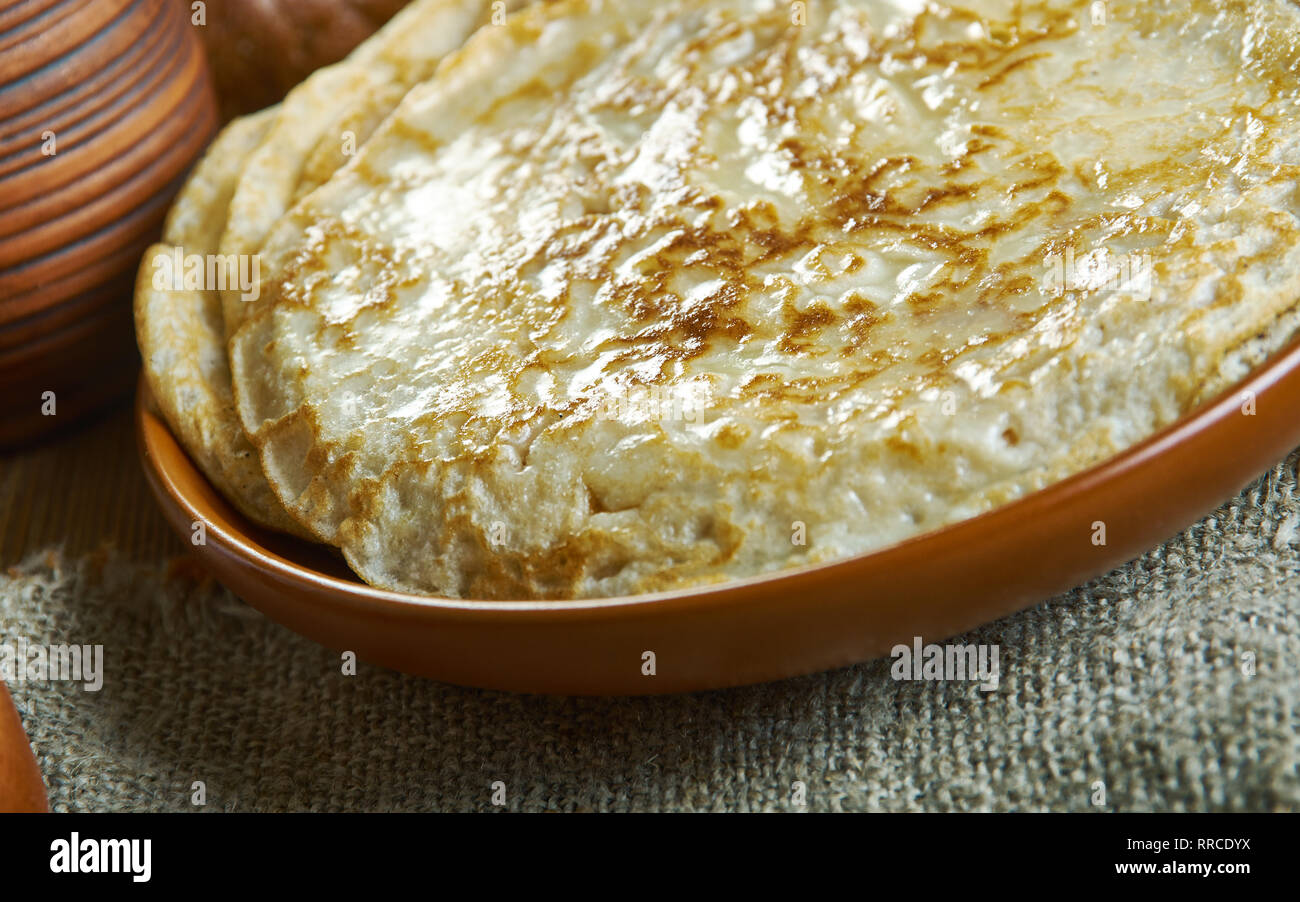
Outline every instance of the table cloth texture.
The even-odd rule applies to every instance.
[[[366,665],[346,677],[337,655],[273,623],[208,579],[162,521],[140,475],[128,411],[122,410],[47,446],[0,458],[0,641],[104,646],[104,685],[97,693],[70,682],[10,681],[57,811],[378,811],[493,810],[493,783],[505,783],[505,809],[581,811],[1152,810],[1300,810],[1300,455],[1293,454],[1214,514],[1146,555],[1098,580],[955,640],[999,645],[1001,685],[987,693],[971,682],[907,682],[891,679],[889,659],[766,685],[670,697],[609,699],[534,697],[448,686]],[[204,786],[205,805],[194,805],[195,782]]]

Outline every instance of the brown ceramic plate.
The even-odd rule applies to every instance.
[[[325,645],[392,668],[466,686],[564,694],[634,694],[676,692],[754,683],[841,666],[883,655],[898,643],[938,641],[1019,610],[1109,570],[1172,536],[1229,498],[1300,442],[1300,347],[1297,341],[1231,390],[1142,444],[1092,469],[997,510],[880,551],[832,563],[692,591],[570,602],[482,602],[419,597],[381,591],[359,583],[329,551],[259,530],[234,511],[197,471],[156,412],[142,382],[137,397],[138,438],[146,474],[168,520],[188,544],[196,521],[206,522],[206,543],[193,549],[221,582],[276,621]],[[643,673],[646,652],[654,652],[654,676]],[[1105,522],[1105,545],[1094,544],[1097,522]]]

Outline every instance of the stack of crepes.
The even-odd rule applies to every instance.
[[[1293,336],[1300,288],[1300,9],[1284,0],[1156,2],[1011,2],[576,0],[533,4],[424,0],[412,4],[340,64],[318,71],[276,107],[230,124],[195,171],[140,272],[135,317],[150,390],[174,432],[216,487],[255,522],[337,548],[365,582],[399,591],[487,599],[610,596],[719,582],[869,551],[1005,503],[1128,448],[1225,388]]]

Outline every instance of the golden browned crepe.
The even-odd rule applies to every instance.
[[[1096,20],[1089,2],[590,2],[571,0],[484,30],[408,96],[348,166],[303,200],[269,232],[262,297],[230,345],[239,414],[285,507],[375,585],[416,592],[489,598],[605,596],[715,582],[864,552],[984,511],[1101,461],[1177,419],[1290,335],[1300,290],[1298,8],[1290,2],[1110,2]]]

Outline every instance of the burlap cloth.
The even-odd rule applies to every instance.
[[[1101,579],[963,638],[1001,646],[1002,686],[985,694],[970,683],[894,682],[887,660],[757,687],[659,699],[579,699],[528,697],[451,687],[363,665],[355,677],[341,676],[338,657],[270,622],[174,558],[183,547],[167,538],[166,552],[123,550],[122,537],[158,530],[120,423],[106,450],[83,452],[122,473],[103,549],[93,553],[28,552],[0,578],[0,631],[8,639],[105,645],[105,686],[96,694],[69,683],[11,684],[57,810],[190,810],[193,782],[206,784],[206,810],[492,810],[493,782],[504,782],[507,810],[798,810],[796,781],[805,785],[806,810],[1098,809],[1096,782],[1104,783],[1104,810],[1300,809],[1300,505],[1295,454],[1221,510],[1156,551]],[[79,451],[77,439],[0,471],[0,500],[30,508],[25,520],[35,523],[46,491],[30,468]],[[41,531],[83,529],[88,514],[73,501]],[[56,459],[63,481],[83,480],[82,498],[106,481]],[[6,547],[16,547],[10,510]]]

